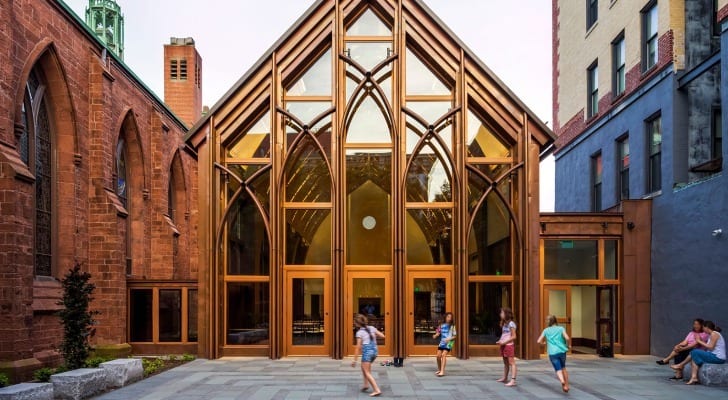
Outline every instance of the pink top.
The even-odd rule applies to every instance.
[[[698,333],[694,331],[692,331],[686,336],[685,340],[689,346],[693,346],[696,342],[696,334],[701,340],[701,341],[705,342],[709,339],[709,335],[707,333],[703,332]],[[697,346],[697,348],[701,349],[703,347],[701,346]]]

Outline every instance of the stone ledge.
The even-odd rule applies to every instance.
[[[106,388],[106,371],[99,368],[83,368],[54,375],[51,376],[55,398],[60,399],[81,400],[92,396],[105,390]]]
[[[702,385],[709,386],[728,387],[728,364],[704,364],[700,369],[698,375],[699,380]],[[686,381],[691,377],[691,365],[689,364],[685,367],[683,376]]]
[[[106,373],[106,381],[108,387],[117,388],[122,387],[141,379],[143,376],[144,371],[141,359],[132,359],[118,359],[107,362],[101,363],[100,366]]]
[[[53,400],[54,396],[53,385],[49,383],[23,383],[10,386],[4,388],[0,388],[0,400]]]

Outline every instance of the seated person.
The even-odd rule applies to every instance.
[[[693,328],[683,341],[674,346],[673,351],[666,357],[655,362],[659,365],[667,365],[671,359],[674,359],[674,365],[683,365],[678,369],[676,369],[675,375],[671,380],[681,380],[683,367],[690,361],[688,358],[692,350],[699,347],[696,340],[699,338],[705,341],[708,339],[708,335],[702,331],[704,323],[703,319],[698,318],[693,321]]]
[[[698,377],[699,369],[705,364],[724,364],[726,361],[726,346],[724,338],[720,333],[721,329],[715,325],[712,321],[706,321],[704,325],[704,331],[709,335],[709,339],[705,341],[697,339],[698,344],[702,346],[705,350],[699,349],[695,349],[691,351],[692,364],[691,379],[685,384],[692,385],[700,383]]]

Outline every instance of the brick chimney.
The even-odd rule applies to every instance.
[[[164,101],[176,115],[190,127],[200,118],[202,110],[202,60],[195,47],[194,38],[180,38],[172,37],[169,44],[164,46]]]

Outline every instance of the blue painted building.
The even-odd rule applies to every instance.
[[[572,24],[582,25],[583,21],[569,17],[573,7],[584,7],[584,3],[559,0],[555,8],[554,55],[554,109],[555,130],[559,138],[556,151],[556,212],[606,212],[619,209],[623,199],[652,199],[651,292],[651,350],[653,354],[667,353],[684,335],[694,318],[701,317],[728,327],[728,299],[724,294],[728,286],[728,174],[725,170],[728,150],[722,139],[728,122],[722,104],[728,104],[728,24],[725,19],[728,9],[719,1],[635,1],[619,6],[599,5],[598,22],[587,21],[587,35],[574,37]],[[575,105],[574,94],[585,89],[581,111]],[[579,51],[579,46],[597,49],[591,58],[588,51]],[[569,73],[581,67],[583,74]],[[644,321],[623,321],[640,325]],[[675,18],[682,11],[684,19]]]

